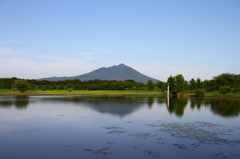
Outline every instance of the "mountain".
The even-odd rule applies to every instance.
[[[67,77],[53,77],[37,79],[40,80],[56,81],[63,80],[69,80],[78,79],[82,81],[95,80],[93,79],[108,80],[113,80],[122,81],[131,79],[137,82],[147,83],[150,78],[154,83],[157,83],[159,80],[149,77],[135,70],[134,69],[123,64],[121,64],[116,66],[116,65],[109,67],[103,67],[88,73],[82,75]]]

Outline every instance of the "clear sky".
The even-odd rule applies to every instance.
[[[187,81],[193,78],[209,79],[222,73],[229,73],[240,74],[240,0],[0,0],[0,78],[7,77],[14,77],[30,79],[57,76],[72,76],[81,75],[102,67],[108,67],[123,63],[148,76],[164,81],[171,75],[182,74]]]

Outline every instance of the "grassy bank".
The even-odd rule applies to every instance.
[[[154,95],[160,95],[163,93],[159,91],[137,90],[98,90],[94,91],[82,90],[74,90],[71,92],[70,92],[66,90],[51,90],[53,91],[48,90],[44,91],[40,90],[29,90],[24,93],[20,93],[19,91],[14,91],[6,89],[0,89],[0,95],[128,95],[126,94],[133,95]]]
[[[66,90],[51,90],[53,91],[48,90],[44,91],[40,90],[29,90],[24,93],[22,93],[18,91],[13,91],[9,89],[0,89],[0,95],[166,95],[166,92],[164,93],[158,90],[153,91],[143,90],[98,90],[94,91],[82,90],[74,90],[71,92],[70,92]],[[213,92],[205,92],[205,96],[208,97],[239,97],[240,99],[240,93],[235,93],[231,92],[223,96],[217,91]],[[187,92],[188,97],[195,94],[192,92]]]

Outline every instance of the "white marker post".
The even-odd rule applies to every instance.
[[[167,96],[169,96],[169,84],[168,82],[167,89]]]
[[[169,108],[169,82],[167,85],[167,105]]]

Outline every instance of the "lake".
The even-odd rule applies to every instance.
[[[0,159],[35,159],[52,158],[62,159],[69,158],[73,159],[88,158],[109,158],[113,159],[132,158],[159,158],[170,159],[175,158],[179,159],[192,158],[196,159],[209,158],[240,158],[240,99],[204,98],[182,98],[184,99],[170,98],[168,102],[167,97],[101,97],[79,96],[0,96]]]

